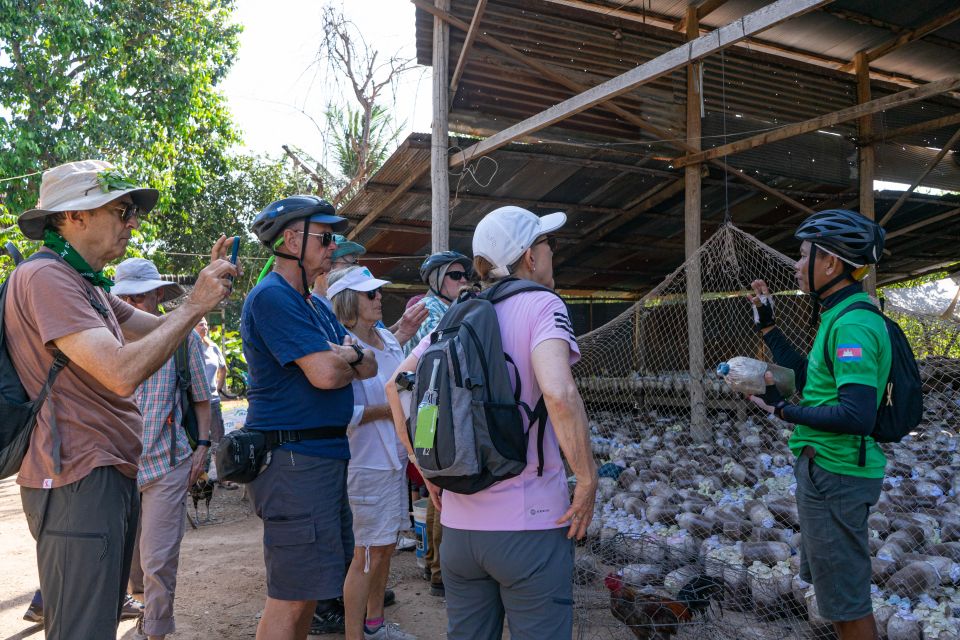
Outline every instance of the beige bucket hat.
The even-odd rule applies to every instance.
[[[18,218],[18,224],[25,237],[32,240],[42,240],[47,218],[53,214],[66,211],[84,211],[98,208],[129,193],[144,214],[154,209],[160,193],[155,189],[138,187],[121,175],[114,165],[101,160],[84,160],[60,165],[44,172],[41,181],[39,200],[36,207],[21,214]]]

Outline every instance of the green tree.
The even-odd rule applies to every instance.
[[[0,0],[0,178],[34,173],[63,162],[89,157],[110,160],[162,192],[160,204],[138,238],[142,247],[149,248],[157,229],[189,228],[197,212],[197,202],[210,180],[230,168],[227,150],[238,141],[225,100],[215,87],[227,73],[237,52],[240,27],[232,22],[234,0]],[[14,214],[35,205],[40,175],[33,176],[0,183],[0,198]]]

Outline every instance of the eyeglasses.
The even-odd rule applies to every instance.
[[[373,290],[365,292],[366,296],[369,300],[375,300],[378,294],[381,293],[381,288],[378,288]]]
[[[119,215],[121,222],[125,224],[129,222],[134,217],[140,219],[144,214],[138,205],[133,203],[117,203],[120,205],[109,207],[110,211]]]
[[[453,272],[448,272],[444,275],[455,281],[460,281],[466,278],[467,274],[463,271],[451,271]]]
[[[132,294],[127,294],[118,296],[125,301],[129,303],[141,303],[153,292],[144,292],[146,293]]]
[[[306,232],[302,230],[295,230],[299,233],[304,233],[309,236],[312,236],[320,238],[321,244],[322,247],[326,248],[332,243],[334,235],[333,232],[314,233]]]
[[[558,242],[555,236],[544,236],[533,243],[530,247],[535,246],[546,242],[552,253],[555,253],[558,247]]]

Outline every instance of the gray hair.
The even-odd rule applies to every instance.
[[[331,300],[334,312],[340,323],[346,327],[351,328],[356,325],[359,319],[359,293],[351,289],[344,289],[336,294]],[[347,267],[333,271],[327,276],[327,283],[328,287],[332,285],[352,271],[364,268],[358,265],[352,265]]]

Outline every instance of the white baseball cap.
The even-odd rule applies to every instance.
[[[508,267],[518,260],[537,238],[563,227],[567,220],[565,212],[556,212],[540,217],[527,210],[517,206],[505,206],[488,213],[477,225],[473,238],[473,254],[484,258],[495,266],[490,275],[500,278],[509,276]]]
[[[341,277],[329,285],[327,292],[328,299],[332,300],[334,296],[343,291],[349,289],[360,292],[365,292],[372,291],[385,285],[391,284],[392,282],[375,278],[367,267],[351,268]]]

